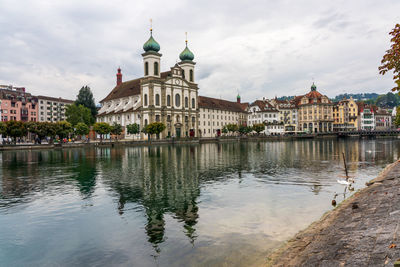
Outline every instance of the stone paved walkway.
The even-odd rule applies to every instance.
[[[400,259],[400,161],[388,166],[367,188],[356,193],[332,211],[327,213],[322,219],[314,223],[305,230],[299,233],[283,247],[268,257],[266,266],[327,266],[331,267],[338,266],[393,266],[394,261]]]

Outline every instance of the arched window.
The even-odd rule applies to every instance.
[[[185,107],[188,108],[188,97],[185,97]]]
[[[186,71],[182,70],[182,78],[185,79],[185,72]]]
[[[171,99],[170,95],[167,95],[167,106],[171,106]]]
[[[144,97],[144,106],[147,106],[148,105],[147,94],[145,94]]]
[[[145,76],[149,75],[149,67],[148,62],[145,62]]]
[[[194,110],[195,106],[195,98],[192,98],[192,107]]]
[[[189,72],[189,76],[190,82],[193,82],[193,72],[192,68]]]
[[[160,96],[161,95],[157,94],[155,96],[155,105],[158,106],[160,105]]]
[[[147,119],[145,119],[144,124],[146,127],[148,124],[148,123]]]
[[[158,72],[159,69],[158,62],[154,62],[154,75],[157,76],[158,76],[159,70]]]
[[[178,94],[176,94],[175,99],[175,104],[178,108],[180,105],[180,95]]]

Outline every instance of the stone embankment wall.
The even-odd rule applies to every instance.
[[[392,266],[400,257],[400,162],[395,162],[387,167],[377,178],[368,183],[366,188],[361,190],[348,199],[342,202],[338,207],[324,215],[320,220],[314,223],[305,230],[299,233],[282,247],[267,257],[267,266],[327,266],[331,267],[338,266]]]

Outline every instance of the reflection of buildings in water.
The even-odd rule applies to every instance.
[[[140,204],[144,208],[147,220],[146,229],[148,240],[158,251],[158,244],[164,241],[165,227],[164,215],[168,213],[172,213],[174,218],[184,223],[184,232],[189,238],[192,243],[196,239],[195,227],[198,217],[198,209],[196,199],[200,194],[195,156],[197,147],[167,146],[156,147],[126,148],[124,155],[119,158],[114,158],[115,162],[113,168],[103,168],[102,176],[105,184],[108,184],[119,195],[118,212],[123,215],[127,209],[127,205],[131,204]],[[118,168],[115,164],[119,164]]]
[[[94,149],[79,149],[67,150],[40,150],[8,151],[2,153],[3,160],[2,163],[2,176],[1,180],[2,198],[11,201],[5,201],[3,205],[16,204],[32,201],[36,198],[27,197],[39,192],[45,193],[54,190],[60,190],[60,184],[69,184],[73,182],[77,185],[81,193],[85,198],[89,197],[94,190],[96,182],[96,161]]]

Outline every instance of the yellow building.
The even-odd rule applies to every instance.
[[[353,99],[353,98],[348,99],[344,98],[344,99],[335,104],[333,108],[333,116],[334,120],[333,127],[334,131],[352,131],[357,130],[357,120],[358,108],[357,104]]]
[[[323,95],[316,90],[317,89],[314,83],[311,87],[311,91],[305,95],[295,97],[294,101],[298,109],[298,125],[299,131],[302,131],[310,133],[314,133],[331,132],[333,129],[333,104],[327,96]]]

